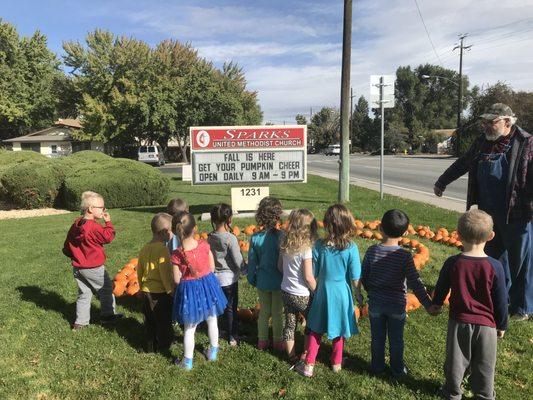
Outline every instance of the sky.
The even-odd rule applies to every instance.
[[[265,122],[293,124],[296,113],[308,116],[324,106],[339,107],[342,53],[343,1],[337,0],[239,0],[192,1],[188,0],[83,1],[79,0],[1,0],[0,18],[15,25],[21,35],[28,36],[38,29],[47,36],[49,48],[62,57],[62,42],[72,40],[83,42],[87,33],[101,27],[119,35],[133,36],[154,46],[167,37],[190,43],[204,57],[219,67],[226,61],[236,61],[245,71],[249,89],[257,91]],[[355,96],[369,97],[370,75],[393,74],[399,66],[431,63],[458,71],[459,55],[453,47],[458,44],[458,34],[469,33],[464,45],[473,45],[463,58],[463,73],[467,74],[471,83],[482,87],[502,81],[518,90],[533,91],[533,0],[353,0],[351,84]]]

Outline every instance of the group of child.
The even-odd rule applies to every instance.
[[[152,240],[143,247],[139,255],[137,271],[147,334],[147,345],[150,350],[167,351],[173,340],[172,320],[183,325],[184,356],[177,364],[186,371],[192,369],[196,326],[205,320],[210,344],[205,353],[207,360],[216,361],[219,347],[218,317],[223,314],[229,345],[236,346],[239,342],[237,313],[239,276],[245,272],[249,283],[257,289],[260,309],[257,324],[258,349],[265,350],[271,346],[268,326],[272,325],[272,349],[286,352],[296,371],[307,377],[311,377],[323,334],[332,342],[331,367],[334,372],[341,371],[344,341],[358,332],[352,296],[363,305],[362,286],[367,293],[371,334],[371,370],[378,375],[385,371],[385,342],[389,338],[390,368],[395,377],[408,373],[403,362],[406,289],[408,285],[431,316],[439,314],[446,296],[451,289],[445,370],[446,381],[442,391],[447,398],[461,398],[461,381],[469,372],[472,389],[479,398],[494,399],[494,373],[496,357],[496,337],[502,337],[507,326],[507,295],[503,268],[500,262],[487,256],[483,250],[486,242],[494,237],[491,217],[483,211],[470,210],[459,218],[458,231],[465,251],[446,260],[439,276],[433,298],[429,296],[414,265],[412,254],[398,245],[409,225],[409,217],[400,210],[388,210],[379,224],[384,240],[368,249],[361,264],[358,248],[352,240],[356,229],[353,216],[343,204],[334,204],[327,209],[323,221],[325,236],[319,239],[317,222],[310,210],[298,209],[290,213],[285,229],[279,229],[283,211],[280,200],[268,196],[260,202],[256,215],[257,224],[263,228],[251,237],[247,264],[242,256],[237,239],[232,232],[232,210],[228,204],[217,204],[211,211],[212,232],[207,240],[195,239],[196,222],[185,201],[176,199],[170,202],[166,213],[157,213],[151,221]],[[122,317],[116,313],[111,281],[105,271],[105,255],[102,245],[113,241],[114,230],[101,195],[86,191],[82,196],[81,207],[83,216],[74,222],[65,241],[64,253],[70,257],[79,290],[73,329],[84,328],[89,322],[91,293],[97,294],[102,304],[102,323]],[[306,319],[304,351],[298,358],[295,349],[295,333],[299,313]],[[94,220],[104,218],[104,227]]]

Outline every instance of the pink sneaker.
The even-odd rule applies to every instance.
[[[259,350],[268,350],[269,346],[269,341],[267,340],[258,340],[258,344],[257,346]]]
[[[310,365],[305,363],[300,363],[295,366],[295,371],[302,375],[302,376],[310,378],[314,376],[314,365]]]

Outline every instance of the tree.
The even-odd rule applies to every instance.
[[[297,114],[295,117],[296,123],[299,125],[307,125],[307,121],[306,117],[301,114]]]
[[[189,126],[198,125],[236,125],[259,124],[262,117],[256,93],[246,90],[246,81],[242,68],[232,62],[224,64],[222,70],[215,69],[210,62],[198,57],[197,52],[190,45],[171,40],[165,40],[152,49],[146,43],[131,38],[117,37],[106,31],[97,30],[86,37],[87,48],[79,43],[69,42],[64,44],[66,55],[64,63],[72,68],[73,85],[82,99],[79,108],[84,118],[84,127],[79,138],[89,138],[120,145],[140,141],[156,141],[166,149],[169,138],[177,138],[185,162]]]
[[[368,114],[369,114],[369,105],[367,100],[362,96],[360,96],[357,103],[354,108],[351,125],[352,131],[351,137],[353,147],[365,150],[369,149],[371,140],[372,128],[372,121]]]
[[[309,137],[317,148],[323,148],[331,144],[339,141],[340,133],[340,114],[338,110],[330,107],[323,107],[320,111],[314,114],[309,125]]]
[[[56,91],[62,75],[57,58],[47,47],[45,36],[37,31],[30,37],[20,37],[14,26],[0,19],[0,140],[15,137],[28,132],[48,126],[59,116],[58,97]]]

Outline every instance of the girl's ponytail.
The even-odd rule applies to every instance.
[[[196,224],[195,219],[193,215],[185,211],[176,214],[173,218],[172,223],[172,227],[173,231],[178,237],[181,243],[183,244],[184,239],[188,238],[193,235]],[[196,275],[196,272],[190,264],[185,251],[181,245],[181,254],[187,265],[187,269],[193,276]]]

